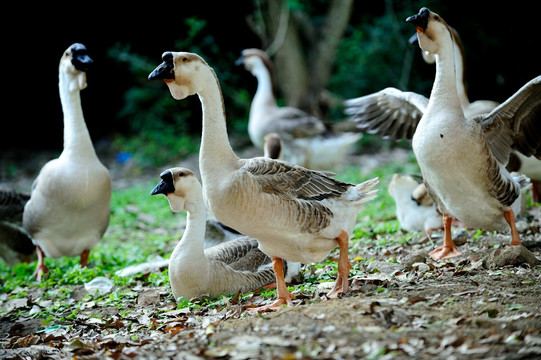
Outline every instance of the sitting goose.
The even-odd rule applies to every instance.
[[[359,133],[340,133],[329,131],[321,120],[303,110],[290,106],[279,107],[277,104],[273,89],[275,88],[273,80],[273,65],[269,57],[264,51],[257,49],[244,49],[236,64],[243,64],[245,68],[257,78],[258,84],[250,109],[248,131],[252,144],[259,149],[263,148],[265,134],[276,133],[281,137],[283,143],[284,159],[302,166],[312,169],[330,169],[340,164],[353,145],[363,136]]]
[[[406,19],[416,27],[420,48],[436,56],[436,75],[430,98],[419,122],[407,120],[400,125],[402,135],[414,132],[412,146],[421,170],[426,187],[443,215],[444,231],[444,245],[431,253],[432,258],[439,259],[459,255],[451,237],[450,227],[453,217],[471,227],[487,230],[501,230],[507,226],[511,229],[511,245],[521,245],[514,218],[521,205],[521,190],[528,181],[525,176],[509,173],[505,168],[512,148],[526,155],[541,158],[541,76],[532,79],[507,100],[490,113],[469,118],[465,116],[457,91],[453,39],[452,32],[441,16],[423,7],[418,14]]]
[[[84,45],[75,42],[64,53],[59,64],[59,89],[64,118],[64,149],[58,158],[50,161],[44,165],[33,184],[30,200],[26,204],[23,215],[23,224],[36,246],[38,261],[35,276],[39,281],[47,269],[44,263],[44,256],[55,257],[81,255],[81,266],[86,266],[90,250],[95,247],[108,227],[110,211],[111,183],[109,172],[97,157],[84,119],[81,104],[80,93],[86,86],[86,69],[92,62]]]
[[[283,304],[291,304],[292,295],[288,291],[284,280],[282,259],[303,263],[319,262],[338,245],[340,249],[337,283],[327,295],[331,298],[347,291],[350,265],[348,258],[348,245],[361,205],[377,196],[375,190],[370,191],[378,182],[377,177],[356,186],[337,180],[329,173],[311,170],[284,161],[262,157],[242,159],[235,154],[228,139],[223,99],[218,79],[213,69],[197,54],[185,52],[165,52],[162,57],[163,62],[149,75],[149,79],[161,79],[167,84],[172,95],[177,101],[197,93],[202,104],[203,126],[199,159],[204,195],[209,209],[218,220],[244,234],[258,239],[260,249],[272,259],[276,280],[278,298],[275,303],[259,308],[259,311],[276,310]]]
[[[173,212],[187,211],[187,225],[181,240],[177,244],[169,260],[169,275],[171,287],[176,300],[180,297],[188,299],[205,295],[216,297],[235,293],[239,290],[243,292],[253,291],[274,282],[274,275],[270,258],[258,249],[258,243],[256,239],[244,236],[205,249],[204,244],[207,213],[202,193],[201,185],[192,171],[188,169],[179,167],[166,170],[160,175],[161,180],[152,191],[150,195],[164,194],[167,198]],[[300,268],[300,263],[286,263],[286,282],[290,282],[292,277],[298,275]]]
[[[397,218],[401,228],[407,231],[424,231],[428,234],[434,230],[443,228],[442,216],[438,211],[436,205],[427,193],[426,188],[423,183],[419,183],[414,177],[407,175],[394,174],[388,188],[389,193],[395,201]]]

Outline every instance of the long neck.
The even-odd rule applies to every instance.
[[[203,120],[201,144],[199,159],[200,170],[202,178],[204,184],[211,180],[212,174],[221,177],[220,170],[230,168],[239,159],[234,152],[229,142],[226,123],[223,98],[218,80],[212,69],[209,68],[209,79],[204,84],[205,86],[198,93],[202,106]]]
[[[251,107],[254,108],[259,108],[269,106],[276,106],[276,101],[273,90],[273,85],[271,76],[269,72],[266,67],[262,64],[256,64],[257,67],[253,73],[253,75],[257,78],[258,84],[256,92],[253,99]]]
[[[465,73],[464,75],[465,70],[464,57],[462,51],[458,46],[456,41],[454,41],[454,52],[455,62],[456,80],[457,92],[461,103],[463,107],[467,107],[470,103],[467,93],[465,82]]]
[[[207,213],[202,196],[197,202],[190,206],[191,210],[187,212],[187,224],[181,240],[177,244],[170,258],[184,257],[186,256],[192,259],[191,262],[207,261],[204,252],[204,243],[206,224],[206,219]]]
[[[72,86],[71,87],[75,89],[70,89],[70,82],[76,81],[63,72],[60,72],[59,81],[59,89],[60,97],[64,118],[64,155],[74,155],[78,157],[83,156],[96,156],[92,143],[84,118],[81,104],[80,91],[78,87]]]
[[[442,47],[439,53],[436,54],[436,72],[435,81],[431,93],[429,107],[436,106],[440,108],[450,109],[451,108],[462,111],[460,100],[458,96],[456,82],[457,84],[455,69],[455,58],[453,49],[453,45],[449,47]]]

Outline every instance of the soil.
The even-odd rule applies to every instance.
[[[41,288],[19,289],[0,298],[0,308],[6,312],[0,314],[0,358],[7,359],[267,359],[526,359],[541,358],[541,268],[537,259],[541,259],[541,207],[532,207],[527,218],[517,219],[524,247],[511,246],[509,233],[479,233],[472,231],[454,236],[464,239],[458,249],[463,254],[448,260],[434,261],[427,254],[441,242],[441,232],[436,232],[429,241],[423,234],[417,234],[406,244],[381,246],[376,242],[358,244],[350,253],[350,259],[361,275],[350,276],[350,290],[339,299],[326,299],[325,294],[333,283],[322,283],[317,290],[296,287],[294,306],[281,308],[278,312],[257,314],[251,307],[272,302],[262,291],[248,297],[233,297],[214,304],[200,300],[192,300],[200,306],[178,309],[168,286],[149,287],[138,285],[128,289],[125,296],[132,299],[120,309],[99,301],[89,301],[83,304],[75,317],[70,318],[68,309],[63,325],[51,327],[32,317],[32,307],[49,305],[39,301]],[[306,265],[302,283],[309,277],[322,277],[329,269]],[[70,302],[77,302],[86,295],[85,287],[72,285]],[[328,258],[335,258],[338,252],[333,252]],[[12,296],[26,291],[22,296]]]

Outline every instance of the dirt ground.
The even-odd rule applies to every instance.
[[[434,261],[427,255],[441,240],[441,233],[436,233],[430,241],[421,234],[408,243],[381,247],[377,243],[359,244],[350,254],[350,259],[361,275],[351,276],[349,292],[338,299],[327,300],[325,294],[332,282],[323,284],[316,290],[295,289],[294,305],[272,313],[257,314],[250,306],[272,302],[261,292],[247,298],[234,297],[220,303],[199,302],[199,306],[177,309],[168,286],[152,287],[137,285],[128,289],[119,289],[129,301],[124,302],[122,308],[112,307],[105,301],[91,300],[79,305],[76,317],[69,317],[69,306],[64,315],[66,319],[62,325],[51,326],[41,325],[42,319],[32,317],[32,308],[50,305],[39,301],[44,289],[18,289],[0,299],[0,306],[7,312],[0,316],[0,359],[340,359],[541,359],[541,267],[531,256],[541,260],[541,207],[530,209],[530,217],[517,221],[525,247],[510,247],[510,234],[469,232],[465,235],[455,234],[462,255],[445,261]],[[87,294],[83,286],[72,286],[69,302],[76,303]],[[327,270],[306,264],[305,277],[324,275]],[[359,258],[375,260],[366,263]]]

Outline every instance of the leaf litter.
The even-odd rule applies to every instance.
[[[441,240],[441,232],[435,232],[430,241],[421,233],[408,234],[407,241],[393,243],[392,238],[407,237],[400,233],[364,235],[362,239],[352,239],[349,257],[353,265],[348,292],[339,298],[328,300],[325,295],[336,277],[336,250],[322,263],[304,265],[302,278],[289,288],[295,296],[294,305],[275,312],[258,314],[253,308],[274,301],[275,292],[264,289],[245,294],[238,293],[214,299],[202,298],[174,301],[168,284],[153,279],[167,270],[163,265],[144,269],[142,274],[126,276],[131,280],[122,285],[114,285],[104,293],[89,293],[83,284],[42,287],[31,284],[0,293],[0,358],[13,359],[372,359],[528,359],[541,357],[541,265],[534,260],[541,259],[540,207],[532,207],[527,223],[521,225],[521,239],[529,251],[509,246],[509,234],[468,231],[461,235],[466,239],[459,248],[461,256],[442,261],[434,261],[427,255]],[[151,226],[141,226],[138,231],[157,231]]]

